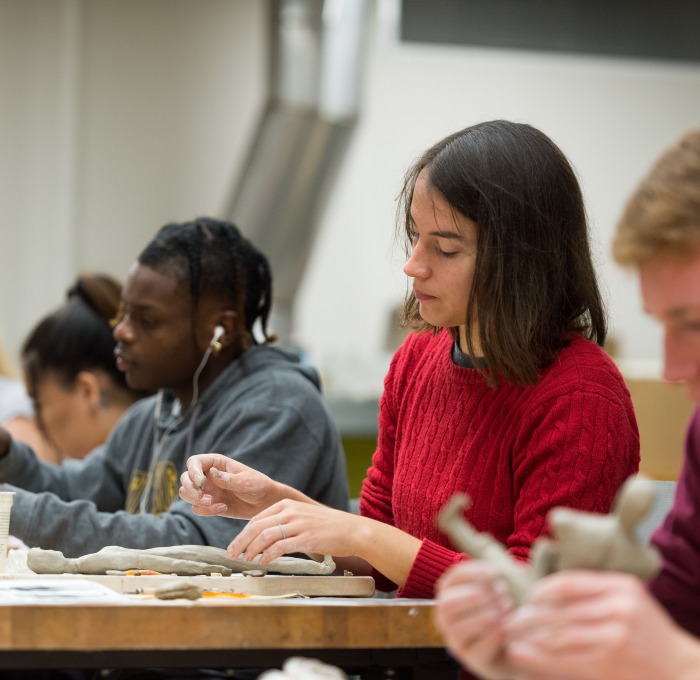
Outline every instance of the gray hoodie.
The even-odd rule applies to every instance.
[[[322,503],[345,510],[349,504],[344,455],[336,427],[320,392],[316,370],[301,364],[293,354],[270,346],[251,347],[216,378],[193,408],[179,415],[179,404],[168,391],[140,401],[123,416],[106,443],[82,460],[67,460],[60,467],[40,462],[28,446],[13,440],[7,455],[0,459],[0,481],[6,484],[5,490],[16,492],[12,509],[10,532],[32,547],[61,550],[68,558],[95,552],[110,544],[139,549],[173,545],[200,544],[225,548],[246,523],[236,519],[198,517],[178,495],[179,479],[190,454],[220,452],[298,489]]]

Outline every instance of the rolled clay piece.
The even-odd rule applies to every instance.
[[[210,546],[187,545],[161,547],[141,550],[109,545],[96,553],[74,558],[65,558],[61,552],[34,548],[28,550],[27,565],[36,573],[61,573],[104,574],[109,570],[147,569],[180,575],[206,575],[218,573],[224,576],[249,570],[252,566],[262,571],[283,574],[320,575],[333,574],[336,565],[329,555],[321,563],[308,559],[284,556],[276,559],[267,565],[258,565],[258,559],[251,562],[240,559],[232,560],[223,549]]]
[[[469,497],[465,494],[455,494],[441,510],[438,516],[437,522],[442,531],[447,534],[457,549],[476,559],[484,559],[494,566],[507,582],[511,596],[515,604],[519,605],[523,600],[532,580],[526,565],[519,564],[507,551],[502,544],[486,532],[482,533],[478,532],[464,519],[463,511],[470,503]]]
[[[154,594],[157,599],[169,600],[174,599],[186,599],[195,600],[201,597],[204,590],[195,584],[191,583],[169,582],[158,587],[154,590]]]
[[[301,575],[325,575],[332,574],[336,568],[331,556],[325,556],[323,562],[318,562],[314,560],[288,556],[282,556],[265,565],[259,565],[259,556],[250,562],[242,559],[231,559],[225,550],[217,547],[196,545],[159,547],[137,551],[146,555],[165,556],[213,565],[221,565],[230,569],[234,573],[240,573],[250,570],[252,566],[257,570],[262,570],[267,573]]]
[[[46,551],[34,548],[30,549],[27,556],[27,566],[36,573],[63,573],[97,575],[113,570],[148,569],[167,574],[188,575],[196,575],[218,573],[224,576],[230,575],[232,571],[229,567],[166,556],[151,554],[143,554],[147,551],[132,550],[115,546],[109,546],[96,553],[76,558],[67,558],[57,551]]]

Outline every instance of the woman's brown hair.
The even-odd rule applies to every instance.
[[[477,223],[477,250],[473,283],[467,294],[466,327],[478,326],[478,340],[488,367],[483,371],[493,386],[501,375],[508,381],[524,384],[536,384],[541,369],[551,363],[574,331],[602,345],[606,335],[606,316],[589,247],[588,227],[581,191],[573,169],[560,149],[544,134],[530,125],[497,120],[475,125],[448,136],[427,150],[407,172],[399,201],[400,225],[409,252],[413,228],[410,209],[415,183],[422,170],[427,169],[430,183],[456,211]],[[417,300],[410,291],[404,305],[404,323],[418,331],[433,328],[421,319]],[[475,359],[472,339],[467,333],[469,354]],[[458,329],[451,329],[456,339]]]

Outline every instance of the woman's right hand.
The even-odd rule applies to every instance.
[[[276,482],[266,475],[222,454],[213,453],[190,456],[187,462],[187,470],[181,476],[180,498],[190,503],[195,514],[203,516],[223,516],[240,519],[249,519],[279,500],[286,497],[288,487]]]

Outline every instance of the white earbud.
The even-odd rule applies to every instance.
[[[214,333],[210,342],[210,345],[213,347],[218,344],[218,342],[223,335],[225,334],[225,330],[223,326],[217,325],[214,330]]]
[[[214,330],[212,338],[209,345],[214,354],[218,354],[222,349],[222,345],[219,340],[223,337],[225,333],[225,328],[221,325],[217,325]]]

